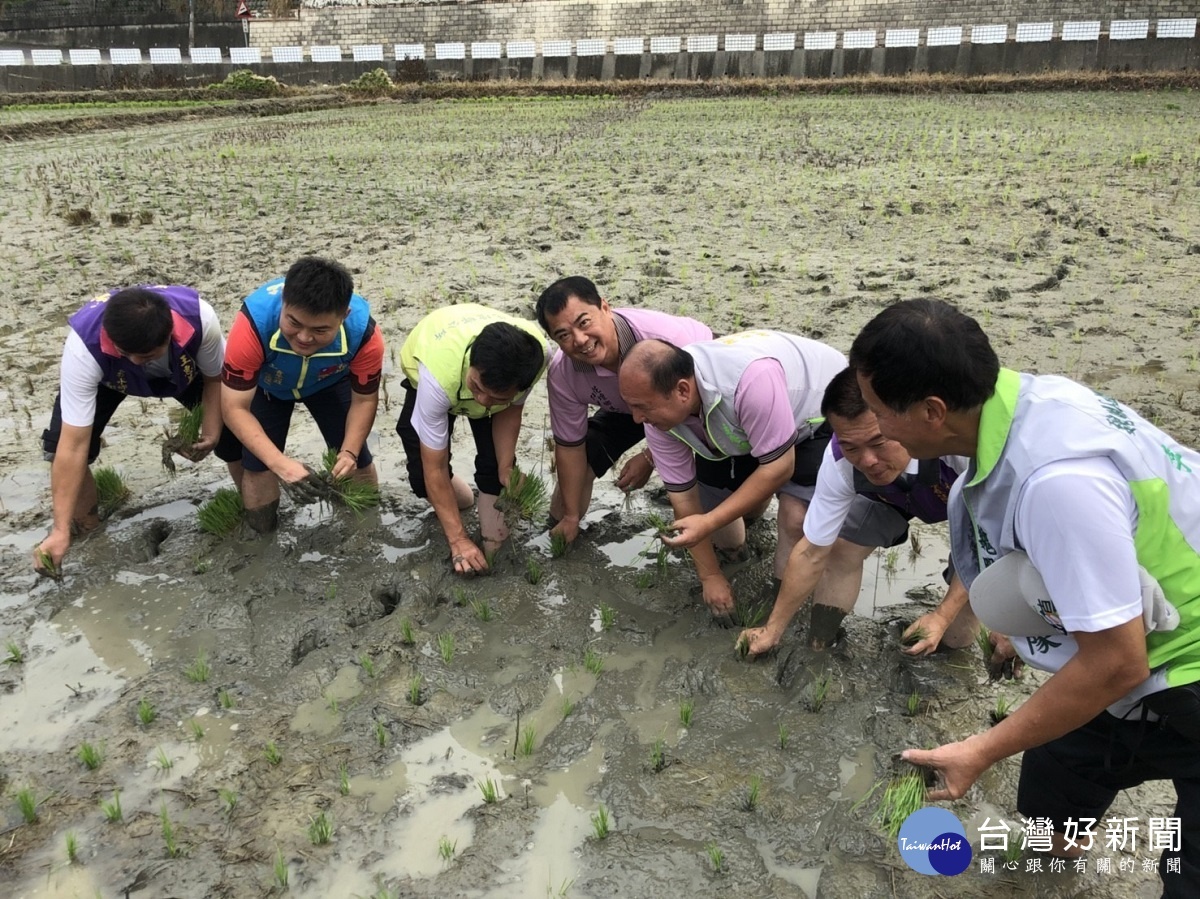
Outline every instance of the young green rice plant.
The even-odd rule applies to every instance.
[[[77,753],[77,757],[82,764],[89,770],[96,770],[101,764],[103,760],[103,754],[101,749],[87,742],[82,742],[78,748]]]
[[[287,891],[289,883],[289,870],[287,862],[281,850],[277,846],[277,851],[274,862],[273,868],[274,880],[277,887],[282,891]]]
[[[886,576],[891,577],[895,575],[897,571],[899,554],[897,550],[893,548],[887,551],[884,557],[883,568]]]
[[[923,549],[919,535],[915,530],[910,533],[910,560],[916,560],[921,556]]]
[[[569,547],[569,544],[565,535],[553,531],[550,535],[550,543],[551,557],[557,559],[565,555]]]
[[[34,791],[29,788],[24,788],[16,792],[16,800],[23,819],[27,824],[31,824],[37,821],[38,817],[38,803]]]
[[[360,666],[369,678],[375,678],[377,671],[376,666],[373,660],[367,653],[364,652],[359,655],[358,661]]]
[[[724,872],[725,862],[725,856],[723,850],[719,847],[715,841],[710,841],[705,848],[707,856],[714,873],[720,874]]]
[[[537,585],[541,580],[543,575],[543,571],[539,562],[534,558],[529,558],[526,563],[525,580],[532,585]]]
[[[549,507],[549,493],[545,481],[536,475],[523,473],[514,466],[507,485],[503,487],[496,501],[496,508],[501,511],[510,527],[515,526],[520,520],[531,521],[544,517]]]
[[[170,771],[173,767],[173,761],[161,746],[158,746],[155,759],[155,763],[163,773]]]
[[[338,785],[339,793],[344,796],[350,794],[351,790],[351,783],[347,765],[343,763],[339,765],[338,776]]]
[[[420,673],[416,673],[410,679],[408,687],[408,700],[412,705],[417,706],[422,705],[422,688],[423,678]]]
[[[96,486],[98,510],[101,518],[108,518],[127,501],[131,493],[120,474],[114,469],[110,467],[102,467],[94,470],[93,475]]]
[[[693,719],[694,705],[694,701],[689,698],[681,701],[679,708],[679,716],[681,724],[684,728],[689,728]]]
[[[211,674],[211,667],[208,660],[208,656],[206,651],[200,650],[190,666],[184,672],[186,677],[191,681],[195,683],[203,683],[207,682]]]
[[[225,689],[221,689],[218,693],[218,702],[221,708],[227,710],[234,708],[235,702],[234,697]]]
[[[123,821],[123,812],[120,800],[120,795],[119,791],[114,791],[112,801],[101,801],[101,808],[106,820],[110,823],[117,823]]]
[[[75,864],[78,859],[78,843],[76,835],[73,831],[68,831],[65,836],[65,845],[67,858],[69,864]]]
[[[811,712],[819,712],[827,700],[832,684],[832,676],[827,672],[822,672],[812,683],[809,690],[808,707]]]
[[[488,602],[484,599],[476,599],[471,601],[471,606],[476,618],[480,621],[485,623],[490,621],[493,616],[493,611]]]
[[[449,632],[444,632],[438,635],[437,641],[439,652],[445,664],[450,665],[454,656],[455,650],[455,639],[453,634]]]
[[[598,677],[604,669],[604,658],[590,647],[585,650],[584,659],[584,666],[587,671]]]
[[[790,732],[786,725],[781,722],[778,726],[778,730],[777,734],[778,740],[778,744],[781,750],[786,750],[788,742],[790,738]]]
[[[915,769],[893,778],[885,789],[880,804],[873,817],[874,821],[880,825],[892,840],[896,839],[905,820],[925,803],[926,789],[924,775]]]
[[[6,641],[6,657],[4,660],[6,664],[11,665],[23,664],[25,658],[24,653],[21,647],[13,640]]]
[[[63,575],[61,567],[55,564],[53,558],[46,552],[38,547],[36,554],[38,561],[38,575],[58,581],[62,581]]]
[[[667,764],[665,751],[666,747],[665,740],[661,737],[657,738],[652,746],[650,757],[650,766],[652,771],[656,773],[660,772],[665,768]]]
[[[266,761],[272,766],[278,766],[282,760],[282,756],[281,752],[274,741],[268,741],[265,746],[263,756]]]
[[[746,628],[752,628],[760,626],[766,618],[769,612],[769,604],[765,602],[748,602],[744,603],[735,601],[734,608],[731,618],[735,626]]]
[[[377,745],[381,748],[386,748],[389,737],[386,726],[381,721],[374,721],[373,730]]]
[[[520,751],[523,756],[528,757],[532,755],[535,747],[536,733],[535,729],[531,726],[526,726],[521,733],[520,746]]]
[[[1024,849],[1019,839],[1006,840],[1005,847],[1002,852],[1002,858],[1006,864],[1013,865],[1020,861],[1024,853]]]
[[[757,774],[751,776],[745,796],[743,806],[745,810],[751,812],[755,810],[760,802],[761,794],[761,777]]]
[[[471,600],[466,590],[462,586],[457,586],[452,589],[452,597],[455,606],[460,608],[468,605]]]
[[[743,635],[739,637],[735,645],[736,652],[739,658],[744,659],[749,655],[750,643],[749,638]]]
[[[564,720],[572,714],[575,708],[575,703],[570,698],[564,697],[561,706],[561,715]]]
[[[337,448],[328,448],[323,455],[323,475],[331,489],[331,493],[343,504],[357,515],[361,515],[366,509],[378,506],[380,502],[380,492],[377,484],[352,476],[333,478],[332,470],[337,460],[338,452]]]
[[[654,572],[651,570],[643,570],[638,572],[634,579],[635,586],[640,590],[648,589],[654,585]]]
[[[1007,718],[1013,705],[1013,701],[1001,696],[997,698],[994,708],[988,714],[993,725],[998,724]]]
[[[218,795],[225,808],[225,814],[231,818],[239,802],[239,794],[234,790],[226,788],[219,788]]]
[[[608,811],[602,803],[598,808],[597,812],[590,817],[594,835],[597,840],[603,840],[607,838],[610,832],[610,819]]]
[[[199,526],[205,532],[220,538],[232,533],[241,523],[244,512],[244,507],[240,493],[235,488],[219,488],[212,498],[202,505],[197,513]]]
[[[197,404],[194,408],[182,410],[175,433],[171,433],[169,427],[165,431],[165,436],[162,447],[161,459],[163,467],[173,475],[177,469],[173,459],[174,453],[194,461],[193,445],[199,440],[203,418],[203,404]]]
[[[976,635],[975,641],[978,648],[985,667],[989,667],[994,650],[991,638],[991,633],[986,625],[981,625],[979,630]]]
[[[499,798],[499,789],[497,784],[489,776],[481,781],[477,781],[477,784],[480,788],[483,800],[487,804],[493,804],[497,802]]]
[[[926,639],[929,635],[928,631],[923,627],[916,627],[905,632],[901,639],[902,646],[912,646]]]
[[[599,607],[599,623],[602,631],[607,632],[614,626],[616,619],[616,610],[612,607],[602,602]]]
[[[438,849],[439,856],[443,862],[450,862],[454,857],[456,850],[457,842],[451,842],[448,837],[443,835],[439,840]]]
[[[312,818],[307,832],[313,845],[325,845],[329,843],[334,831],[332,818],[323,811],[316,818]]]
[[[905,715],[908,717],[916,717],[920,712],[922,701],[919,691],[914,690],[907,698],[905,704]]]
[[[161,832],[167,857],[170,858],[175,858],[180,855],[182,850],[178,842],[177,835],[173,824],[171,820],[165,803],[162,803],[160,814],[161,826]]]

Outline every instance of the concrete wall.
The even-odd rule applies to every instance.
[[[786,76],[815,78],[916,73],[970,74],[1034,74],[1049,71],[1173,71],[1200,67],[1200,40],[1139,40],[1112,42],[1104,38],[1095,42],[973,45],[817,51],[770,51],[652,54],[613,56],[480,60],[407,61],[399,64],[399,80],[419,81],[554,80],[600,80],[654,78],[694,79]],[[0,93],[38,91],[202,85],[222,81],[230,71],[247,67],[225,63],[219,65],[123,66],[38,66],[0,67]],[[398,64],[390,60],[384,63],[343,61],[339,63],[263,64],[252,67],[259,74],[272,75],[285,84],[342,84],[382,65],[395,78]]]
[[[394,3],[381,0],[342,2],[306,0],[295,20],[254,19],[251,23],[251,44],[264,47],[287,45],[336,44],[342,45],[495,40],[607,38],[631,36],[654,36],[835,30],[913,26],[962,25],[1062,21],[1180,18],[1196,16],[1200,6],[1195,0],[1154,0],[1150,2],[1106,2],[1102,0],[1054,0],[1040,3],[1027,0],[746,0],[526,0],[519,2],[410,0]]]
[[[184,24],[145,24],[131,26],[99,25],[11,30],[0,35],[0,45],[6,44],[58,48],[90,48],[105,49],[115,47],[147,50],[153,47],[169,47],[186,48],[188,44],[188,26]],[[244,46],[246,41],[240,22],[203,23],[197,22],[195,28],[196,46],[223,47]]]

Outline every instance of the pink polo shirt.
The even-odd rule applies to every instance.
[[[555,442],[563,446],[579,446],[586,441],[589,406],[596,406],[607,411],[631,415],[630,409],[618,392],[618,374],[603,368],[572,360],[565,352],[558,352],[550,363],[547,379],[551,427]],[[711,329],[697,320],[646,309],[614,309],[613,313],[617,331],[619,352],[622,359],[637,341],[648,339],[662,339],[681,347],[694,342],[712,339]]]

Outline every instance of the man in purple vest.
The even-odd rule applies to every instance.
[[[919,461],[912,459],[901,445],[884,437],[862,397],[854,371],[847,367],[828,383],[820,411],[835,433],[824,452],[817,478],[816,489],[803,522],[804,537],[791,550],[774,607],[766,625],[742,631],[751,654],[765,653],[778,645],[793,617],[824,575],[833,545],[847,524],[855,524],[855,497],[866,497],[892,513],[872,516],[869,527],[851,527],[849,542],[857,548],[860,563],[877,547],[892,547],[908,540],[908,521],[913,518],[929,523],[946,521],[949,489],[968,464],[966,457],[951,456]],[[952,576],[947,594],[935,610],[918,618],[905,632],[904,638],[919,637],[905,652],[916,655],[932,653],[940,643],[957,649],[972,643],[980,625],[967,604],[967,594],[958,576]],[[834,589],[826,589],[812,607],[809,637],[812,647],[820,650],[836,640],[840,623],[855,605],[861,583],[861,563],[855,578],[840,577]]]
[[[69,548],[73,531],[92,531],[99,523],[96,488],[89,466],[99,456],[102,432],[125,396],[172,398],[189,408],[205,404],[200,436],[188,455],[195,462],[212,452],[227,463],[235,483],[241,480],[241,447],[234,435],[223,427],[220,404],[220,378],[224,349],[223,333],[215,311],[191,286],[134,286],[98,296],[71,316],[61,364],[60,392],[56,398],[49,428],[43,432],[43,450],[51,465],[53,527],[35,555],[35,568],[41,570],[40,553],[44,553],[58,567]]]

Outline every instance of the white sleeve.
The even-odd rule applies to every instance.
[[[852,479],[852,467],[844,460],[834,460],[831,445],[827,445],[819,468],[814,494],[806,512],[803,524],[804,536],[814,546],[830,546],[835,542],[856,497],[852,480],[847,480],[848,473]]]
[[[60,398],[63,423],[78,427],[92,427],[95,417],[97,391],[103,376],[100,366],[88,351],[83,341],[75,331],[70,330],[64,345],[60,371]]]
[[[434,450],[444,450],[449,447],[450,437],[449,423],[450,399],[436,378],[423,364],[418,363],[418,385],[412,419],[412,424],[422,444]]]
[[[1138,517],[1131,490],[1111,460],[1098,457],[1052,463],[1036,471],[1021,488],[1014,520],[1016,538],[1043,579],[1057,615],[1067,631],[1095,632],[1123,624],[1142,614],[1141,591],[1133,535]]]
[[[200,301],[200,316],[202,336],[201,344],[197,356],[197,363],[202,375],[209,378],[220,377],[224,359],[225,341],[218,315],[209,303]]]

